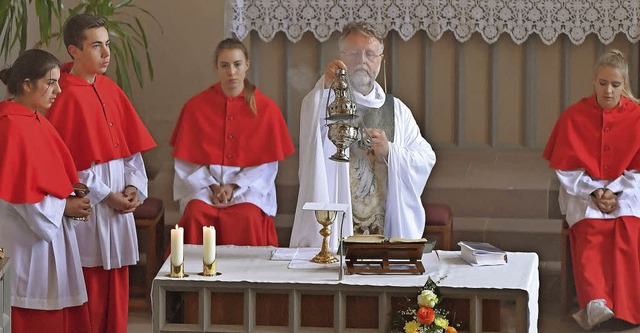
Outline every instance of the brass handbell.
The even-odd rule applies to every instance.
[[[358,127],[354,125],[354,118],[356,118],[356,105],[354,101],[353,95],[349,86],[349,82],[346,70],[340,68],[336,70],[336,76],[331,85],[331,89],[335,95],[334,101],[327,105],[326,110],[327,116],[325,120],[334,122],[326,124],[329,128],[328,133],[328,137],[332,143],[336,146],[337,150],[329,159],[340,162],[350,162],[345,152],[348,147],[359,138],[359,134]]]

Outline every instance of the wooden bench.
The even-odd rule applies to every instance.
[[[149,197],[134,212],[135,223],[138,236],[140,255],[140,260],[137,265],[130,267],[130,300],[129,305],[130,309],[134,309],[147,310],[151,309],[151,302],[150,297],[152,281],[159,270],[163,262],[164,246],[164,209],[162,200],[157,198]]]

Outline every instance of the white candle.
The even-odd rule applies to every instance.
[[[210,265],[215,261],[216,255],[216,229],[212,226],[203,226],[203,260],[204,264]]]
[[[183,244],[184,232],[182,227],[178,227],[176,223],[175,229],[171,229],[171,253],[170,258],[172,266],[180,266],[183,262]]]

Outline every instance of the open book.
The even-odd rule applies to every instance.
[[[457,244],[461,247],[461,257],[471,265],[473,266],[494,265],[501,265],[507,263],[507,256],[506,252],[488,243],[478,242],[461,241]]]

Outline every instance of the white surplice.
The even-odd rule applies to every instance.
[[[148,196],[147,188],[148,180],[140,152],[126,158],[116,159],[100,164],[94,164],[88,169],[78,172],[80,182],[86,184],[91,191],[87,197],[91,203],[91,209],[89,219],[86,223],[79,224],[76,230],[83,267],[94,267],[101,266],[107,270],[136,264],[139,259],[138,244],[133,213],[121,214],[117,213],[106,204],[106,199],[110,192],[121,192],[129,185],[136,186],[138,199],[143,202]]]
[[[640,217],[640,172],[636,170],[625,170],[622,175],[612,181],[606,180],[597,180],[592,178],[583,170],[574,170],[566,171],[556,170],[556,174],[561,185],[559,196],[559,204],[562,215],[564,213],[569,227],[586,218],[597,219],[613,219],[622,216],[631,216]],[[618,207],[612,212],[607,214],[600,211],[590,194],[598,188],[606,188],[618,194]]]
[[[214,165],[199,165],[175,158],[174,168],[175,172],[173,189],[174,193],[174,200],[179,201],[181,214],[189,201],[196,199],[201,200],[212,206],[221,207],[247,202],[256,205],[266,214],[270,216],[275,216],[277,209],[275,181],[278,169],[278,162],[276,161],[249,167],[245,167]],[[228,204],[214,205],[212,199],[213,193],[209,187],[211,185],[229,184],[230,182],[239,186],[233,193],[232,201]]]
[[[76,235],[74,228],[79,222],[63,217],[66,200],[47,195],[40,202],[33,204],[12,204],[0,199],[0,247],[4,248],[6,255],[11,258],[11,305],[16,307],[41,310],[54,310],[81,305],[87,301],[86,288],[81,267]]]
[[[313,90],[303,100],[300,119],[299,176],[300,186],[290,247],[317,247],[321,245],[322,237],[319,233],[321,226],[316,221],[313,211],[302,211],[305,202],[336,202],[349,204],[342,227],[344,237],[353,235],[353,227],[349,178],[349,163],[331,161],[328,157],[336,152],[336,147],[327,137],[327,130],[324,119],[329,89],[324,89],[324,75],[316,84]],[[410,109],[398,99],[394,97],[394,118],[395,126],[394,142],[389,142],[388,169],[388,188],[384,229],[384,237],[421,238],[423,233],[425,222],[425,213],[420,197],[436,160],[435,154],[429,143],[422,136]],[[386,95],[381,86],[376,82],[373,90],[365,96],[354,91],[356,103],[367,108],[380,108],[384,103]],[[341,213],[330,237],[330,247],[335,251],[338,246]]]

